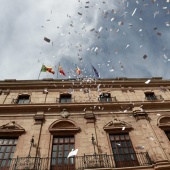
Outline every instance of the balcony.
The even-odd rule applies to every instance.
[[[29,99],[22,100],[18,99],[13,99],[11,103],[14,104],[27,104],[31,103],[31,100]]]
[[[87,102],[85,103],[90,103],[93,101],[88,99],[86,100],[81,100],[79,101],[74,99],[76,98],[66,98],[62,99],[60,98],[56,98],[56,102],[59,103],[82,103]],[[97,98],[99,99],[93,102],[101,102],[99,103],[103,102],[102,103],[106,102],[104,103],[113,102],[118,102],[116,98],[117,97],[112,97],[108,98]]]
[[[128,167],[147,166],[152,165],[152,162],[147,152],[141,152],[143,153],[123,154],[111,155],[103,154],[89,155],[79,156],[68,158],[64,157],[52,158],[41,158],[37,157],[37,158],[30,157],[20,158],[21,157],[10,159],[0,159],[0,169],[3,170],[69,170],[82,170],[86,169],[105,168],[113,168]]]
[[[116,102],[117,101],[116,97],[99,97],[98,100],[100,102]]]
[[[56,98],[56,102],[59,103],[75,103],[75,99],[73,98]]]

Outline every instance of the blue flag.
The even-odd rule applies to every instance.
[[[99,77],[99,74],[95,67],[92,65],[91,65],[93,70],[96,77]]]

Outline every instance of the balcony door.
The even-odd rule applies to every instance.
[[[129,167],[138,166],[139,164],[135,153],[130,139],[128,133],[126,134],[110,134],[110,138],[113,154],[115,162],[116,167]]]
[[[53,140],[52,154],[51,165],[51,170],[75,170],[75,158],[73,157],[67,158],[68,155],[71,150],[74,149],[74,136],[67,136],[63,137],[54,137]]]

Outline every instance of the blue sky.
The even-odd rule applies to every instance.
[[[56,73],[53,75],[49,73],[41,73],[40,78],[52,78],[56,79],[84,77],[94,77],[91,66],[91,64],[96,68],[100,75],[100,78],[113,78],[117,77],[138,78],[162,77],[169,80],[170,48],[170,4],[169,0],[105,0],[101,1],[93,0],[89,1],[81,0],[64,0],[60,1],[52,0],[17,0],[13,1],[9,0],[1,0],[0,13],[0,21],[1,25],[0,30],[1,35],[0,42],[1,53],[0,58],[0,65],[1,69],[0,80],[9,79],[37,79],[43,63],[48,66],[52,66]],[[60,63],[67,77],[57,74],[58,73],[58,63]],[[81,70],[81,74],[79,77],[75,72],[75,63]],[[51,39],[50,43],[44,41],[44,37]],[[142,57],[146,54],[146,58]]]

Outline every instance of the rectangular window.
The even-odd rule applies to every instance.
[[[30,96],[28,95],[19,95],[18,98],[17,103],[20,104],[26,104],[30,103]]]
[[[109,93],[102,93],[99,97],[99,101],[104,102],[111,102],[111,94]]]
[[[12,158],[16,147],[17,141],[17,139],[13,138],[9,139],[11,138],[0,138],[0,167],[4,167],[2,169],[10,166],[10,158]]]
[[[116,167],[125,167],[138,166],[139,164],[135,153],[129,136],[128,134],[111,134],[110,136],[110,140],[112,148],[114,158]]]
[[[157,98],[154,93],[155,92],[146,92],[145,95],[146,100],[157,100]]]
[[[60,97],[60,103],[70,103],[72,101],[71,98],[72,97],[71,94],[61,94]]]
[[[75,169],[75,162],[74,157],[67,158],[68,155],[71,150],[74,149],[74,137],[72,136],[68,136],[70,137],[54,137],[53,140],[52,154],[51,157],[52,157],[51,164],[51,169],[54,170],[62,170],[66,168],[66,169],[73,170]]]
[[[169,140],[170,142],[170,131],[165,131],[165,133]]]

